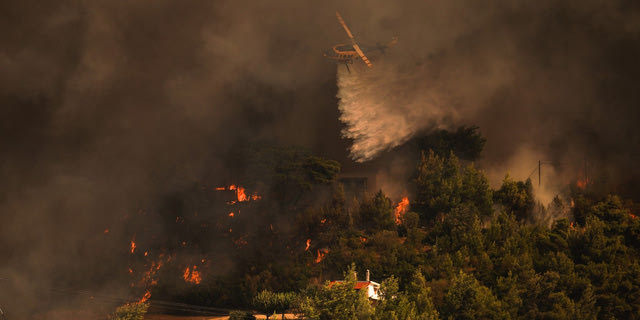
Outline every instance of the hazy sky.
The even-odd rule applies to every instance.
[[[363,128],[366,137],[387,141],[389,145],[431,129],[476,124],[488,141],[480,164],[495,181],[509,171],[522,180],[539,159],[580,165],[585,157],[612,180],[635,179],[640,143],[639,115],[640,91],[640,14],[638,1],[411,1],[184,1],[137,0],[131,1],[5,1],[0,6],[0,247],[0,275],[9,274],[35,286],[48,283],[45,271],[66,267],[66,256],[92,255],[82,244],[148,197],[202,178],[213,184],[227,172],[224,157],[229,150],[252,139],[304,146],[323,156],[339,159],[347,171],[359,169],[348,157],[351,141],[342,140],[336,65],[322,57],[323,51],[347,39],[334,14],[339,10],[361,43],[374,44],[398,36],[398,45],[372,60],[376,69],[365,83],[378,88],[357,100],[364,112],[376,111],[371,119],[385,124]],[[397,123],[400,129],[389,137],[389,130],[378,130]],[[29,271],[39,276],[29,280]]]

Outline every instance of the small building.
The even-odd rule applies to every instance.
[[[360,290],[366,288],[367,296],[370,300],[377,301],[382,299],[379,294],[380,288],[380,284],[376,282],[370,280],[370,273],[368,269],[366,272],[366,281],[357,281],[357,274],[356,277],[356,282],[354,288],[356,290]],[[337,283],[342,283],[345,281],[331,281],[330,285]]]

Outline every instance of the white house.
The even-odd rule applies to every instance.
[[[367,296],[370,300],[374,300],[376,301],[382,299],[379,295],[380,284],[376,282],[370,280],[370,273],[368,269],[366,275],[366,281],[356,281],[354,288],[356,290],[365,289],[366,287]],[[342,283],[345,281],[333,281],[329,284],[331,285],[334,283]],[[357,275],[356,278],[357,280]]]

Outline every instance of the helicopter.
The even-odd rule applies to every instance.
[[[336,11],[336,15],[340,23],[346,32],[352,44],[338,44],[327,50],[322,55],[340,64],[345,64],[345,65],[350,73],[349,64],[353,64],[355,60],[360,59],[370,68],[372,68],[372,64],[365,54],[365,52],[372,52],[378,50],[382,52],[386,49],[395,45],[397,41],[397,37],[393,37],[389,43],[375,46],[360,46],[357,44],[353,35],[350,31],[340,14]]]

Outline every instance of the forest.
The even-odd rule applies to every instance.
[[[441,132],[419,142],[414,173],[408,182],[410,202],[402,205],[386,196],[383,190],[352,199],[337,180],[340,170],[339,162],[313,155],[303,149],[262,144],[249,146],[230,158],[240,170],[236,172],[238,186],[220,187],[198,183],[191,188],[164,196],[161,205],[144,209],[136,219],[155,219],[165,222],[161,238],[156,228],[136,231],[140,243],[145,237],[155,239],[147,247],[167,258],[162,269],[146,253],[130,251],[138,260],[132,270],[158,266],[158,271],[144,276],[154,279],[134,290],[148,289],[153,299],[182,302],[194,305],[254,310],[266,314],[294,312],[312,319],[633,319],[640,318],[640,234],[639,207],[631,200],[603,192],[594,186],[598,181],[571,184],[547,206],[536,200],[531,180],[517,181],[507,174],[499,188],[492,189],[485,174],[474,166],[473,159],[478,156],[484,141],[473,127],[452,134]],[[361,292],[352,290],[355,272],[361,281],[366,270],[370,271],[372,280],[381,283],[381,300],[372,305]],[[343,284],[331,286],[329,280],[343,280]],[[437,139],[438,148],[428,148]],[[442,147],[447,140],[453,148]],[[193,264],[183,272],[179,267]]]

